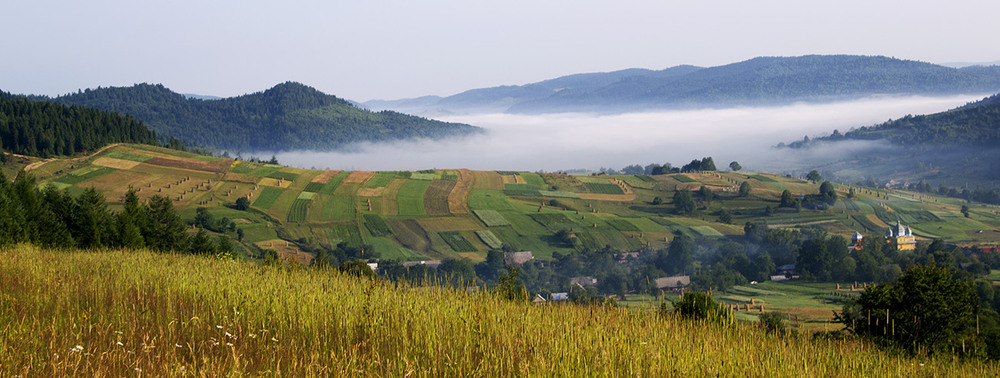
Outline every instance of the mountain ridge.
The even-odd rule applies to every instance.
[[[115,87],[91,89],[50,99],[54,102],[95,108],[133,116],[161,135],[170,135],[199,146],[237,151],[282,151],[302,149],[333,150],[356,142],[379,142],[419,138],[439,138],[480,133],[482,129],[469,125],[442,122],[391,111],[372,112],[357,107],[348,101],[296,82],[285,82],[265,90],[230,98],[207,100],[186,97],[159,84],[137,84],[130,87]]]
[[[470,112],[502,112],[518,114],[533,114],[571,112],[605,113],[715,107],[777,105],[803,101],[810,102],[843,101],[879,95],[935,95],[997,92],[1000,88],[1000,66],[976,66],[953,68],[923,62],[878,56],[840,55],[807,55],[795,57],[761,57],[714,67],[702,67],[683,65],[660,70],[635,68],[610,72],[575,74],[523,85],[473,89],[432,102],[427,98],[419,103],[406,99],[394,101],[369,101],[364,105],[381,109],[392,108],[418,114],[431,110],[455,113]],[[561,87],[554,83],[571,83]]]

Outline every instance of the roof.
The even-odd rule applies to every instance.
[[[524,251],[520,252],[504,252],[504,261],[506,265],[520,265],[533,259],[533,255],[531,251]]]
[[[577,285],[583,287],[593,286],[597,284],[598,280],[591,276],[580,276],[578,277],[574,277],[570,279],[569,284],[572,285]]]
[[[568,300],[569,298],[569,294],[565,292],[562,292],[558,293],[551,293],[551,301]]]
[[[671,288],[678,288],[688,286],[690,283],[690,276],[674,276],[658,278],[655,281],[656,287],[660,289]]]
[[[406,267],[410,267],[418,265],[426,265],[424,266],[435,268],[441,265],[441,260],[428,260],[424,261],[410,261],[402,262],[402,266]]]

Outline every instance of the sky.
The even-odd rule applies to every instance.
[[[1000,34],[1000,1],[850,0],[820,2],[796,0],[619,1],[559,0],[455,1],[446,0],[296,1],[65,1],[4,1],[0,22],[5,31],[0,34],[0,91],[55,96],[98,86],[126,86],[141,82],[161,83],[177,92],[226,97],[261,91],[284,81],[298,81],[332,95],[358,101],[452,94],[475,88],[524,84],[575,73],[611,71],[628,68],[661,69],[682,64],[717,66],[761,56],[794,56],[810,54],[880,55],[937,63],[960,62],[993,62],[1000,59],[995,37]]]

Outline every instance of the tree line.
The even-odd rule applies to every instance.
[[[110,211],[104,196],[93,188],[86,189],[79,195],[74,197],[68,190],[60,190],[52,185],[46,185],[41,190],[33,176],[22,171],[12,182],[0,171],[0,233],[0,245],[15,243],[29,243],[52,248],[97,248],[101,247],[146,248],[157,251],[184,251],[197,254],[233,254],[234,246],[228,236],[222,235],[215,239],[210,238],[204,228],[199,228],[195,235],[188,235],[186,226],[174,208],[171,200],[163,196],[154,196],[146,202],[140,200],[135,190],[130,190],[121,198],[122,208],[118,213]]]
[[[132,117],[84,107],[70,106],[44,101],[37,101],[27,97],[0,92],[0,150],[25,155],[43,157],[62,155],[67,156],[92,151],[109,144],[121,142],[129,143],[158,144],[157,136],[141,122]]]

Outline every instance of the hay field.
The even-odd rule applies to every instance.
[[[482,190],[504,190],[504,182],[501,175],[494,171],[473,171],[474,181],[473,189]]]

